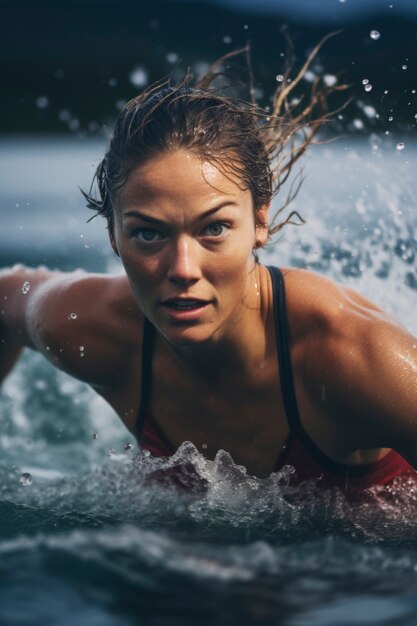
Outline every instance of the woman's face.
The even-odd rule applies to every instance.
[[[267,234],[266,230],[255,227],[252,194],[239,188],[239,181],[225,175],[213,165],[202,160],[189,151],[178,150],[157,156],[133,170],[117,197],[111,240],[113,247],[121,258],[135,299],[140,308],[167,340],[175,344],[190,344],[223,337],[232,324],[240,307],[244,306],[248,290],[254,281],[251,273],[254,263],[252,251],[256,241],[265,242]],[[266,210],[261,217],[266,218]]]

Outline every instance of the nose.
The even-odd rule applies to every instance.
[[[187,237],[182,237],[173,243],[169,260],[169,267],[167,276],[170,281],[177,283],[186,284],[196,282],[201,276],[200,258],[198,247],[198,243]]]

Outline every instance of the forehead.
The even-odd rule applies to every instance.
[[[203,159],[188,150],[177,150],[160,154],[145,162],[133,168],[127,180],[119,192],[117,203],[123,206],[139,199],[143,201],[167,197],[190,197],[210,200],[222,196],[243,200],[247,195],[251,196],[249,192],[243,188],[242,182],[236,174],[231,171],[227,160],[214,163]]]

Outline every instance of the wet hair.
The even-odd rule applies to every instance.
[[[195,82],[190,72],[181,80],[173,85],[170,80],[156,83],[128,102],[120,113],[104,157],[97,169],[89,192],[83,192],[89,208],[106,218],[111,229],[113,222],[113,212],[118,193],[134,168],[161,154],[181,149],[190,151],[203,160],[215,165],[226,175],[252,194],[256,225],[262,225],[257,209],[269,203],[289,176],[293,165],[313,141],[323,123],[331,119],[333,114],[327,110],[328,93],[345,88],[345,86],[324,86],[319,76],[310,85],[310,94],[305,103],[302,98],[289,100],[290,95],[305,75],[320,47],[330,34],[312,52],[296,76],[290,80],[291,62],[280,78],[269,112],[260,106],[255,99],[249,48],[227,54],[210,67],[203,77]],[[230,91],[236,90],[237,81],[223,71],[226,63],[242,53],[246,54],[250,98],[246,99],[230,95]],[[276,233],[286,224],[304,221],[295,209],[283,219],[282,212],[294,198],[301,183],[301,176],[297,176],[286,198],[269,225],[269,235]]]

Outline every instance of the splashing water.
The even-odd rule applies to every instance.
[[[32,477],[30,473],[26,472],[22,474],[22,475],[20,478],[20,484],[25,487],[26,487],[32,484]]]

